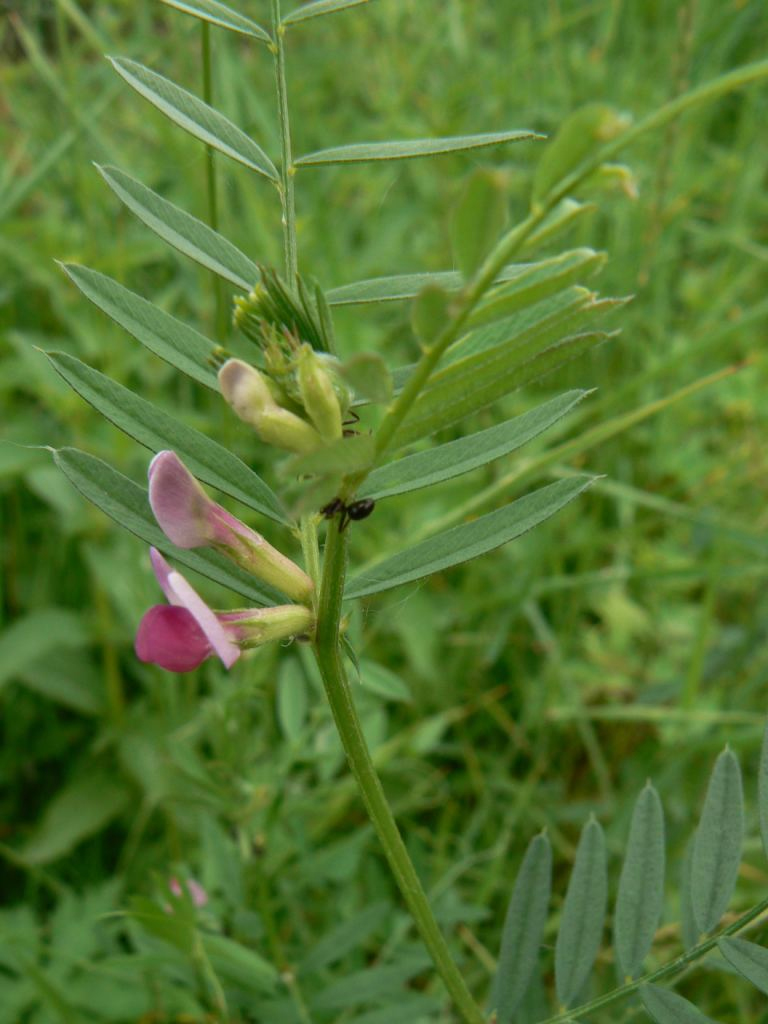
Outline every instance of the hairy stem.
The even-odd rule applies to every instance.
[[[292,158],[290,128],[285,63],[284,28],[281,23],[280,0],[271,0],[274,41],[271,47],[275,60],[275,70],[282,157],[280,191],[282,206],[282,218],[284,237],[285,269],[289,286],[294,287],[298,269],[294,184],[294,170]]]
[[[465,1024],[484,1024],[485,1017],[472,998],[434,918],[426,896],[409,856],[386,798],[363,734],[342,660],[339,642],[339,632],[346,564],[345,534],[340,531],[338,521],[334,520],[329,526],[325,550],[324,566],[319,599],[315,653],[335,722],[353,774],[358,784],[366,809],[380,841],[397,884],[422,938]]]
[[[768,897],[749,910],[719,932],[700,943],[663,966],[645,975],[615,989],[587,1003],[543,1020],[538,1024],[563,1024],[584,1017],[629,995],[645,984],[651,984],[671,975],[680,973],[713,949],[720,938],[731,936],[742,930],[768,909]]]

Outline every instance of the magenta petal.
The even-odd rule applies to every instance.
[[[156,664],[169,671],[186,672],[198,667],[213,651],[211,644],[192,614],[186,608],[168,605],[162,605],[149,608],[140,622],[135,641],[135,651],[140,660]]]

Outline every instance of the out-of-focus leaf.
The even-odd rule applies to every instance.
[[[496,1010],[499,1024],[508,1024],[525,996],[538,960],[547,915],[551,889],[552,851],[547,835],[541,834],[530,842],[517,876],[506,915],[498,963],[488,1010]]]
[[[378,353],[371,352],[357,353],[342,364],[339,372],[360,399],[375,403],[381,403],[389,401],[393,390],[392,376],[383,359]]]
[[[450,318],[449,308],[450,304],[449,294],[438,285],[433,283],[428,285],[417,295],[412,308],[411,321],[414,332],[419,340],[427,347],[437,337],[447,324]]]
[[[550,191],[594,151],[626,129],[629,123],[627,117],[606,104],[590,103],[573,112],[563,123],[554,139],[546,148],[542,157],[538,163],[534,177],[532,199],[534,205],[542,201]]]
[[[59,644],[40,657],[36,658],[19,673],[19,680],[28,689],[48,699],[85,715],[101,715],[105,709],[105,690],[102,674],[96,667],[86,651],[70,650],[63,644]]]
[[[88,773],[66,784],[57,794],[44,810],[41,821],[27,842],[18,853],[25,862],[32,865],[43,865],[54,861],[74,849],[81,841],[98,832],[123,812],[130,799],[130,791],[113,777],[91,767]]]
[[[62,267],[85,296],[149,350],[191,378],[218,392],[218,380],[213,366],[214,344],[195,330],[103,274],[82,266],[69,264]]]
[[[314,2],[308,3],[292,11],[282,19],[282,23],[286,25],[296,24],[323,15],[331,14],[368,3],[371,0],[314,0]]]
[[[688,1000],[674,992],[655,985],[645,984],[640,987],[639,993],[644,1006],[651,1018],[658,1024],[716,1024],[712,1019],[706,1016]]]
[[[747,940],[736,937],[725,937],[718,940],[718,948],[727,961],[743,976],[762,992],[768,996],[768,949]]]
[[[234,245],[207,225],[165,199],[126,173],[114,167],[98,167],[99,172],[115,194],[138,218],[167,243],[196,262],[239,287],[249,290],[260,279],[259,268]]]
[[[270,993],[275,990],[278,979],[278,970],[255,951],[225,936],[206,933],[202,935],[202,946],[217,976],[246,994],[257,994]]]
[[[768,858],[768,725],[767,723],[764,733],[761,751],[758,779],[758,808],[760,829],[764,853]]]
[[[257,605],[270,606],[283,603],[284,597],[264,584],[257,584],[255,578],[213,551],[200,551],[180,549],[171,544],[156,524],[150,508],[146,490],[95,457],[71,447],[53,451],[55,462],[81,494],[114,520],[144,541],[162,551],[174,560],[229,588]]]
[[[614,920],[616,954],[623,976],[633,978],[641,972],[642,964],[650,949],[663,907],[665,859],[663,809],[656,790],[649,782],[642,791],[636,803],[619,884]]]
[[[351,580],[345,591],[345,597],[349,599],[370,595],[422,578],[482,555],[514,539],[543,522],[566,505],[592,483],[592,478],[579,477],[559,481],[529,494],[506,506],[469,523],[460,525],[428,539],[379,563]]]
[[[336,287],[326,292],[325,298],[331,306],[365,304],[385,302],[402,301],[414,298],[427,286],[436,285],[449,293],[459,291],[463,285],[461,274],[455,271],[440,271],[440,272],[405,274],[368,279]],[[502,270],[495,280],[495,284],[513,280],[539,264],[524,263],[522,264],[511,264]]]
[[[472,277],[494,245],[504,228],[507,218],[507,177],[502,171],[488,168],[478,168],[471,175],[462,192],[454,215],[453,226],[453,246],[456,264],[465,280]]]
[[[517,449],[544,431],[574,407],[589,392],[574,390],[565,393],[513,419],[462,438],[398,460],[373,471],[361,486],[360,495],[377,499],[430,486],[476,469]]]
[[[112,65],[128,84],[172,121],[206,144],[248,167],[276,183],[280,180],[278,172],[269,158],[260,147],[241,130],[219,112],[170,80],[138,63],[126,58],[110,58]]]
[[[90,638],[82,618],[73,611],[61,608],[43,608],[32,612],[14,622],[0,633],[0,690],[14,677],[22,672],[48,653],[63,648],[74,648],[86,645]]]
[[[363,688],[387,700],[398,702],[409,702],[413,699],[410,690],[400,677],[386,667],[368,659],[363,659],[360,664],[360,680]]]
[[[291,743],[297,741],[302,735],[306,722],[308,707],[308,698],[306,681],[299,661],[293,658],[283,660],[279,676],[276,695],[276,715],[283,734]]]
[[[474,150],[506,143],[543,138],[537,133],[525,130],[512,131],[452,137],[391,141],[354,144],[330,148],[305,155],[294,162],[298,166],[303,166],[407,159]]]
[[[593,818],[582,831],[564,904],[555,949],[555,979],[558,1000],[563,1007],[570,1007],[577,999],[588,978],[600,947],[607,902],[606,850],[603,829]]]
[[[256,23],[234,10],[215,0],[160,0],[166,5],[206,22],[225,28],[237,33],[255,38],[268,44],[272,41],[270,35]]]
[[[321,937],[299,964],[298,970],[300,975],[307,975],[319,971],[340,960],[350,952],[361,948],[370,935],[381,926],[391,911],[391,907],[386,902],[380,901],[366,907],[338,925]]]
[[[249,507],[275,521],[285,524],[289,522],[278,498],[261,478],[229,451],[205,435],[183,424],[136,394],[68,354],[51,352],[47,354],[54,367],[73,389],[116,426],[154,452],[166,449],[173,449],[196,477],[234,497]]]
[[[741,856],[744,828],[744,814],[741,772],[738,760],[729,748],[719,755],[711,775],[701,817],[694,840],[691,881],[691,891],[694,917],[699,931],[704,934],[715,928],[727,908],[737,879]]]

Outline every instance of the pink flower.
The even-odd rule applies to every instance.
[[[294,600],[308,601],[313,589],[312,579],[293,562],[269,544],[262,536],[251,529],[207,496],[200,485],[173,451],[160,451],[149,465],[149,501],[158,524],[169,539],[179,547],[189,549],[211,545],[259,579],[278,588]]]
[[[314,620],[310,610],[300,604],[238,610],[231,612],[213,612],[180,573],[174,571],[158,551],[151,547],[150,556],[155,576],[170,604],[150,607],[140,622],[135,641],[135,651],[140,660],[156,664],[169,671],[189,672],[215,653],[228,669],[239,658],[241,651],[278,639],[302,634],[312,630]]]
[[[189,878],[181,882],[176,877],[172,877],[169,882],[169,889],[174,896],[181,898],[185,895],[189,896],[194,906],[199,908],[205,906],[208,902],[208,894],[201,884],[193,878]]]

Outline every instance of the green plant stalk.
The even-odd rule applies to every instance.
[[[728,937],[739,932],[768,909],[768,897],[755,906],[719,932],[700,943],[663,966],[617,988],[589,1002],[538,1022],[538,1024],[564,1024],[575,1019],[586,1016],[625,997],[638,990],[642,985],[654,983],[670,975],[681,972],[714,948],[720,938]]]
[[[318,621],[315,642],[315,654],[333,716],[353,774],[357,782],[367,811],[376,831],[397,884],[422,938],[449,993],[466,1024],[484,1024],[485,1017],[470,995],[462,975],[453,960],[445,940],[436,923],[423,888],[411,861],[388,803],[365,740],[343,664],[339,644],[339,628],[342,606],[346,564],[346,543],[337,520],[333,520],[328,528],[318,610]]]
[[[206,178],[208,217],[208,224],[215,232],[219,230],[216,165],[215,150],[210,146],[206,146]],[[213,99],[210,23],[202,21],[201,26],[201,46],[203,99],[208,105],[212,105]],[[227,311],[222,281],[216,273],[212,273],[212,282],[214,294],[216,331],[220,341],[226,336],[228,325]]]
[[[457,299],[452,317],[430,347],[425,351],[402,392],[386,414],[376,434],[376,456],[381,456],[390,445],[396,432],[415,402],[444,352],[457,338],[470,313],[506,264],[520,249],[527,239],[559,202],[571,193],[592,173],[626,146],[648,132],[663,126],[687,111],[736,89],[768,77],[768,60],[750,64],[721,76],[672,100],[596,151],[554,187],[541,203],[519,224],[502,237]],[[350,478],[350,491],[357,487],[364,478],[363,474]]]
[[[285,266],[287,281],[291,288],[295,287],[298,268],[294,183],[295,170],[292,159],[290,128],[285,65],[284,27],[281,23],[280,0],[271,0],[274,42],[269,46],[275,59],[276,84],[281,143],[281,174],[280,191],[282,206],[282,219],[284,234]]]

